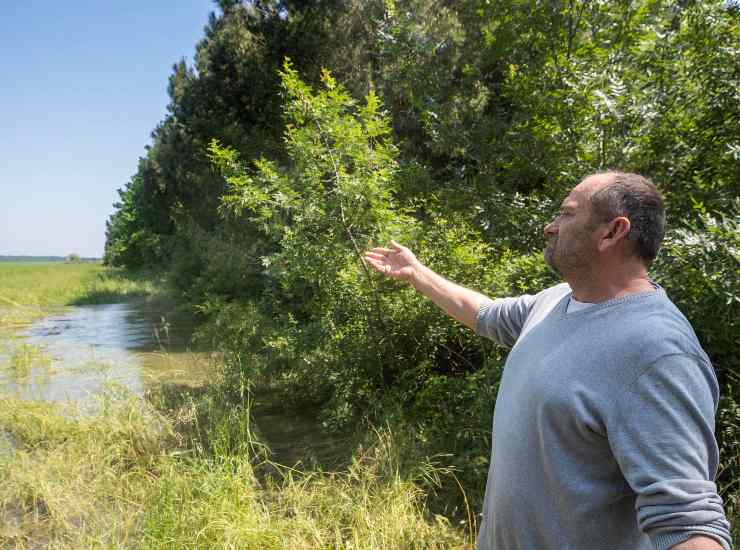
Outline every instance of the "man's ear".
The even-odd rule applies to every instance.
[[[617,217],[610,221],[607,226],[606,231],[598,243],[598,250],[602,252],[617,245],[625,239],[627,238],[631,228],[631,224],[628,218],[624,217]]]

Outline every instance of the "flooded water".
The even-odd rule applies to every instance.
[[[196,383],[206,375],[206,357],[188,350],[194,324],[193,320],[183,315],[168,315],[144,300],[125,303],[70,307],[36,321],[30,325],[4,334],[5,346],[0,351],[0,363],[7,367],[0,370],[0,386],[4,392],[23,399],[53,401],[81,401],[101,393],[112,384],[118,384],[140,395],[163,379],[180,383]]]
[[[0,392],[22,399],[77,403],[81,409],[94,413],[96,398],[113,385],[118,385],[140,395],[166,384],[180,391],[205,385],[213,376],[207,353],[191,351],[191,340],[195,325],[194,319],[169,312],[162,307],[142,299],[125,303],[69,307],[42,318],[29,325],[0,332]],[[272,459],[285,465],[312,464],[328,465],[340,463],[347,453],[349,443],[345,439],[325,433],[312,411],[290,411],[285,409],[278,400],[268,395],[258,395],[253,410],[258,434],[273,452]],[[0,430],[0,452],[13,444]]]

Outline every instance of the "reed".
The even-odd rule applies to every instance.
[[[227,403],[218,384],[202,387],[195,397],[182,397],[181,391],[153,393],[144,399],[112,386],[94,406],[25,401],[0,392],[0,548],[137,548],[354,549],[471,549],[471,535],[429,511],[423,484],[449,474],[448,470],[426,461],[411,469],[404,467],[400,450],[390,429],[376,431],[372,443],[358,448],[348,466],[337,471],[303,471],[271,462],[268,449],[255,437],[246,387],[242,404]],[[93,264],[0,264],[0,296],[6,307],[0,311],[0,329],[6,329],[0,341],[0,363],[16,382],[29,379],[51,362],[43,349],[13,336],[13,328],[67,304],[108,302],[157,292],[157,286]]]
[[[205,419],[202,404],[193,401],[168,415],[159,411],[146,401],[117,391],[103,396],[97,416],[86,416],[67,406],[0,398],[0,464],[0,547],[29,548],[137,548],[372,549],[471,548],[470,539],[441,516],[432,516],[425,507],[425,496],[418,483],[419,478],[446,475],[445,469],[426,463],[413,472],[402,472],[391,432],[378,430],[374,446],[358,451],[348,469],[338,472],[303,472],[270,463],[271,475],[257,475],[267,463],[251,433],[244,433],[248,409]],[[237,447],[217,441],[238,434],[243,445]],[[183,430],[183,425],[208,427],[201,440],[198,430]]]

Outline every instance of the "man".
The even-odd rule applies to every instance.
[[[444,279],[419,262],[410,250],[393,242],[391,249],[374,248],[364,258],[381,274],[408,282],[458,321],[510,348],[494,413],[491,462],[478,541],[479,550],[596,550],[677,549],[717,550],[731,548],[729,527],[713,480],[717,472],[718,452],[713,430],[719,389],[714,372],[689,323],[647,274],[663,237],[665,216],[662,198],[650,180],[635,174],[609,172],[591,175],[578,184],[563,202],[558,216],[544,228],[548,241],[544,259],[567,282],[533,295],[493,300]]]

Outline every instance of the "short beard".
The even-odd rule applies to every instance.
[[[550,242],[543,251],[544,260],[550,270],[555,274],[562,277],[562,274],[558,268],[555,263],[554,258],[555,253],[554,246],[557,242]]]

